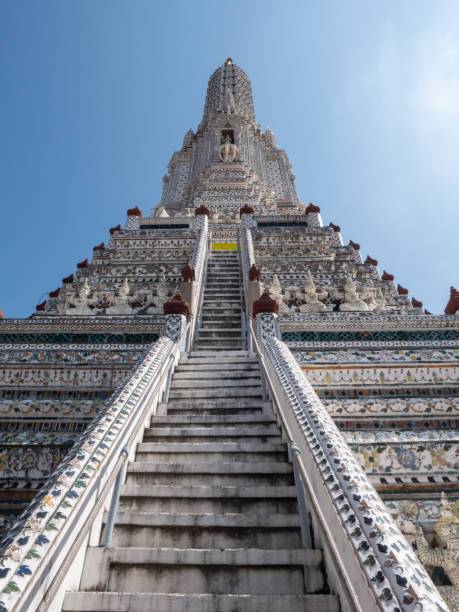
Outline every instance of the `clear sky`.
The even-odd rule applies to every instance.
[[[6,317],[29,316],[45,294],[61,285],[61,279],[74,271],[77,262],[92,255],[92,247],[107,238],[109,227],[125,222],[125,209],[137,205],[146,213],[160,201],[162,178],[173,150],[179,149],[186,131],[200,122],[209,75],[229,56],[247,72],[252,83],[257,119],[263,129],[269,126],[292,162],[300,200],[320,204],[324,223],[340,224],[345,244],[351,239],[361,244],[362,254],[371,256],[429,310],[440,314],[448,300],[450,284],[459,286],[459,2],[439,0],[333,1],[282,0],[185,1],[97,0],[0,1],[0,143],[1,261],[0,306]]]

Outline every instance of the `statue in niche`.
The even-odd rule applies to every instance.
[[[229,87],[226,88],[225,97],[224,108],[224,112],[228,114],[232,113],[236,113],[237,111],[235,99],[233,94]]]
[[[449,580],[451,585],[445,586],[438,586],[439,591],[452,610],[459,610],[459,505],[457,501],[455,504],[449,504],[446,496],[442,491],[441,500],[440,518],[435,524],[434,529],[441,539],[444,544],[444,548],[431,548],[428,543],[422,530],[421,526],[417,526],[416,542],[418,557],[425,566],[441,567]]]
[[[227,135],[225,139],[223,144],[219,148],[219,157],[222,162],[232,162],[235,160],[238,150],[235,144],[231,142],[229,135]]]
[[[341,311],[368,311],[369,309],[368,305],[359,297],[357,292],[356,285],[352,279],[350,275],[346,274],[346,279],[344,285],[344,302],[340,304],[339,309]]]
[[[368,308],[368,310],[372,311],[376,310],[377,306],[377,303],[375,299],[375,292],[374,288],[370,287],[363,287],[361,293],[361,297],[363,301],[367,304]]]
[[[106,314],[111,315],[118,315],[131,314],[134,312],[132,308],[129,303],[129,298],[130,288],[126,277],[123,282],[118,289],[117,293],[112,297],[110,306],[106,310]]]
[[[91,292],[87,277],[85,278],[81,287],[77,289],[74,295],[69,297],[64,304],[65,314],[68,315],[89,315],[94,314],[93,308],[98,300],[88,298]]]
[[[319,299],[316,287],[310,270],[308,267],[306,278],[304,285],[304,303],[299,306],[300,312],[322,312],[327,310],[326,306]]]
[[[271,298],[277,301],[279,305],[279,313],[289,313],[289,308],[285,302],[284,303],[284,298],[282,290],[277,274],[275,273],[273,281],[271,285],[268,290]]]
[[[162,306],[165,301],[167,301],[168,293],[168,288],[164,273],[163,272],[161,279],[157,285],[155,290],[150,293],[148,300],[149,305],[146,311],[148,315],[149,314],[155,314],[162,313]]]

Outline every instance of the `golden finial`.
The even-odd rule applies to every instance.
[[[224,63],[227,65],[232,65],[233,61],[232,62],[232,58],[227,58],[226,62]]]

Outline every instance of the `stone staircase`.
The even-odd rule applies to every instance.
[[[174,373],[167,405],[161,404],[137,449],[136,458],[128,467],[110,548],[88,548],[79,592],[66,593],[63,608],[67,612],[87,611],[172,612],[338,612],[338,597],[328,594],[321,550],[303,550],[292,467],[270,402],[263,402],[259,367],[256,358],[240,349],[240,301],[233,281],[237,276],[237,257],[225,253],[211,258],[204,305],[220,308],[219,315],[207,308],[202,331],[209,331],[198,343],[199,350],[181,359]],[[229,273],[224,282],[222,274],[224,268]],[[227,336],[228,330],[236,330],[235,336]]]
[[[198,350],[240,350],[243,342],[241,328],[241,284],[239,276],[239,263],[237,251],[213,251],[208,260],[207,279],[202,308],[201,322],[198,341]]]

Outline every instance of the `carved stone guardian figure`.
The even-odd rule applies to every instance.
[[[219,148],[219,157],[222,162],[232,162],[235,160],[238,150],[235,144],[231,142],[231,138],[227,135],[223,144]]]

